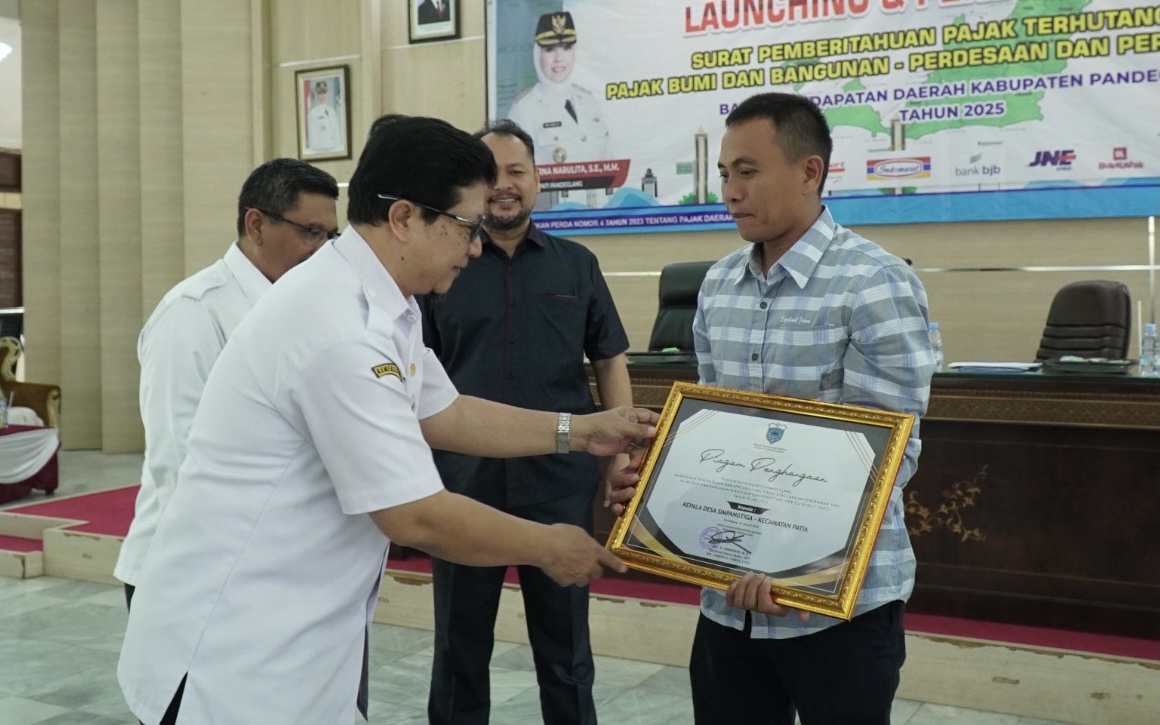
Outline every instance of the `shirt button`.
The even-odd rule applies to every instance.
[[[414,313],[413,312],[410,312],[406,313],[406,318],[408,322],[414,323],[417,319]]]
[[[765,310],[763,309],[767,309],[768,305],[768,303],[764,301],[763,300],[760,304],[760,309]]]
[[[751,360],[753,361],[757,361],[759,357],[757,353],[753,353],[751,356]]]

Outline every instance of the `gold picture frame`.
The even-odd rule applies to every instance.
[[[772,578],[774,600],[784,605],[850,620],[914,421],[912,415],[678,382],[672,388],[660,416],[656,436],[642,463],[636,494],[614,526],[606,546],[632,568],[689,583],[724,589],[750,571],[762,571]]]
[[[351,135],[350,69],[348,64],[295,71],[298,158],[307,162],[347,159],[352,158]]]

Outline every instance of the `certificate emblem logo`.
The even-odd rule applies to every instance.
[[[773,444],[781,440],[784,435],[787,426],[783,423],[777,422],[772,422],[767,430],[766,439],[768,443]]]
[[[700,539],[700,543],[703,548],[710,551],[715,550],[720,542],[720,537],[722,533],[722,529],[712,526],[705,529],[701,534]]]

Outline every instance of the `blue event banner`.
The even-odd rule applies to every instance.
[[[1160,136],[1154,130],[1160,111],[1160,5],[1134,0],[684,0],[488,0],[486,14],[489,118],[513,118],[532,135],[542,186],[535,219],[546,228],[573,234],[667,231],[730,228],[715,167],[727,113],[748,96],[769,90],[810,96],[826,115],[835,142],[823,199],[842,223],[852,225],[1061,218],[1133,217],[1160,214]]]

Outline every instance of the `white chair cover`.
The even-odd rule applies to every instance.
[[[52,458],[59,446],[58,430],[54,428],[37,428],[39,429],[11,432],[6,429],[0,430],[0,483],[18,483],[30,478],[39,472]]]

